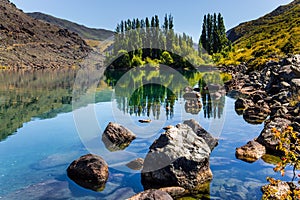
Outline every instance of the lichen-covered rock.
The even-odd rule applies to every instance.
[[[173,200],[173,198],[166,192],[160,190],[150,189],[145,191],[144,191],[133,196],[127,199],[128,200]]]
[[[111,151],[116,151],[125,149],[136,137],[131,131],[121,125],[120,125],[116,123],[110,122],[107,126],[102,136],[102,140],[104,143],[107,149]]]
[[[173,186],[179,186],[189,190],[192,190],[212,179],[212,173],[209,166],[209,158],[211,151],[205,140],[197,135],[188,125],[183,124],[179,124],[174,127],[169,129],[164,133],[152,144],[148,153],[145,159],[142,171],[142,183],[145,189],[152,188],[157,188]]]
[[[266,123],[264,128],[257,139],[257,143],[258,142],[266,147],[267,152],[271,153],[272,154],[282,154],[276,148],[278,145],[279,141],[280,140],[275,138],[274,133],[272,130],[274,128],[279,131],[281,132],[285,130],[291,123],[292,122],[288,120],[283,118],[276,118]]]
[[[265,154],[266,154],[266,148],[262,145],[259,143],[253,140],[254,141],[250,141],[245,145],[241,147],[237,148],[236,149],[236,157],[241,160],[252,163],[253,162],[254,162],[260,158]]]
[[[67,170],[67,174],[69,177],[71,179],[79,185],[83,187],[97,191],[103,190],[104,187],[109,175],[107,163],[99,156],[91,154],[87,154],[72,162],[70,165]]]
[[[199,137],[203,138],[208,145],[210,147],[211,151],[218,145],[218,139],[215,138],[202,127],[201,126],[196,120],[192,119],[182,122],[185,124],[192,128],[192,129]]]
[[[286,182],[278,182],[280,183],[273,184],[269,184],[262,187],[262,191],[265,193],[268,191],[274,191],[269,194],[264,194],[267,195],[267,199],[277,200],[281,200],[286,198],[288,195],[291,189],[288,183]]]

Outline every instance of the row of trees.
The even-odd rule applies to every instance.
[[[114,68],[122,68],[138,66],[145,64],[155,65],[162,64],[177,67],[185,67],[190,66],[190,63],[197,65],[204,63],[203,59],[200,58],[197,51],[194,47],[193,38],[184,33],[182,35],[174,33],[174,23],[173,16],[165,14],[163,23],[161,24],[158,16],[156,15],[151,18],[126,20],[119,23],[116,28],[116,34],[114,38],[114,45],[111,54],[108,56]]]
[[[183,35],[174,33],[174,20],[172,15],[165,15],[162,25],[158,16],[156,15],[150,18],[140,19],[136,18],[136,19],[121,21],[116,27],[116,33],[114,39],[114,46],[108,57],[110,66],[114,68],[128,68],[148,64],[156,66],[160,64],[164,64],[175,67],[189,67],[193,65],[199,65],[207,63],[211,60],[209,55],[223,51],[229,44],[226,34],[224,22],[222,15],[214,13],[214,14],[208,14],[204,16],[202,32],[199,42],[199,48],[197,52],[192,38],[183,32]],[[207,52],[203,51],[204,48]]]
[[[215,53],[218,53],[225,49],[226,47],[230,45],[230,43],[226,36],[226,31],[223,18],[221,14],[219,12],[218,16],[215,12],[213,15],[209,14],[205,15],[203,20],[202,33],[199,40],[199,52],[201,52],[201,48],[203,48],[211,55]]]

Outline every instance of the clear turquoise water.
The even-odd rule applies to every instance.
[[[194,118],[206,129],[213,130],[220,120],[212,118],[204,118],[203,108],[199,114],[193,115],[184,112],[184,101],[181,97],[174,103],[174,115],[170,118],[164,117],[165,105],[160,105],[161,116],[160,120],[155,120],[154,114],[149,116],[153,120],[153,124],[139,124],[137,120],[146,117],[114,111],[113,113],[111,95],[109,87],[97,93],[98,96],[109,96],[108,101],[105,97],[99,102],[88,106],[94,106],[96,118],[99,124],[99,128],[103,130],[109,121],[113,121],[118,118],[129,117],[130,121],[126,121],[122,124],[130,128],[144,128],[149,129],[156,124],[159,131],[154,131],[146,137],[144,133],[137,133],[138,137],[124,152],[109,152],[102,143],[101,138],[102,132],[98,132],[93,140],[87,141],[82,139],[83,133],[78,132],[74,118],[74,114],[66,104],[53,108],[56,101],[51,101],[53,115],[43,111],[37,114],[30,114],[24,106],[16,109],[17,114],[29,115],[30,119],[26,121],[22,118],[19,123],[23,125],[11,135],[2,139],[0,143],[0,199],[125,199],[143,190],[140,180],[140,173],[125,168],[124,163],[138,157],[144,157],[150,145],[163,132],[160,127],[180,123],[184,119]],[[224,119],[224,124],[221,128],[221,134],[217,135],[220,139],[219,144],[212,153],[210,161],[214,177],[210,187],[210,193],[211,199],[261,199],[260,187],[266,182],[266,176],[279,177],[272,170],[273,166],[261,160],[251,164],[235,159],[235,148],[240,146],[258,136],[264,125],[252,125],[245,122],[242,117],[237,115],[234,110],[234,99],[226,97],[224,109],[222,115]],[[69,164],[80,156],[89,153],[90,147],[95,147],[94,151],[105,158],[110,167],[110,176],[105,188],[102,192],[95,192],[79,187],[66,177],[66,170]],[[7,90],[3,90],[1,94],[4,100],[1,105],[8,101]],[[41,94],[51,94],[52,89],[41,91]],[[17,89],[10,89],[14,96]],[[72,94],[67,86],[67,94]],[[2,120],[4,125],[5,111]],[[28,94],[25,89],[22,94]],[[42,78],[46,74],[37,76]],[[87,128],[86,133],[92,131]],[[37,100],[41,101],[42,97]]]

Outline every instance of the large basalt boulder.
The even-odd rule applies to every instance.
[[[281,154],[281,152],[275,147],[277,147],[279,143],[279,139],[276,138],[275,135],[274,131],[271,130],[274,128],[281,132],[285,130],[291,123],[292,122],[288,120],[283,118],[276,118],[266,123],[264,128],[257,139],[257,143],[258,142],[266,147],[267,152],[268,152],[271,154]]]
[[[251,163],[254,162],[260,158],[265,154],[266,154],[266,149],[264,146],[257,142],[253,140],[254,141],[250,141],[245,145],[241,147],[237,148],[236,149],[236,157],[241,160]]]
[[[196,135],[192,128],[184,124],[179,124],[165,131],[151,146],[149,151],[145,159],[142,171],[142,183],[145,189],[166,187],[173,186],[179,186],[189,190],[192,190],[209,181],[212,179],[212,173],[209,166],[209,158],[211,151],[204,139]]]
[[[110,122],[107,126],[104,132],[103,131],[102,139],[107,149],[111,151],[115,151],[122,150],[129,146],[129,144],[137,137],[131,131],[121,125],[120,125],[116,123]]]
[[[91,154],[87,154],[72,162],[70,165],[67,170],[67,174],[69,177],[71,179],[76,183],[81,186],[96,191],[100,191],[104,189],[106,181],[107,181],[109,173],[108,170],[108,166],[106,162],[99,156]]]
[[[173,200],[173,198],[166,192],[160,190],[150,189],[145,191],[144,191],[133,196],[127,199],[128,200]]]
[[[192,119],[182,122],[185,124],[192,128],[192,129],[199,137],[203,138],[208,145],[210,147],[211,151],[218,145],[218,139],[215,138],[202,127],[201,126],[196,120]]]

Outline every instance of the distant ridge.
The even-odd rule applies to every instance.
[[[25,13],[28,15],[36,19],[56,25],[69,30],[69,31],[77,33],[80,36],[84,39],[95,40],[103,41],[104,40],[112,36],[113,36],[114,32],[112,31],[107,30],[103,29],[89,28],[83,25],[80,25],[76,23],[67,20],[54,17],[50,15],[38,12],[34,12],[32,13]]]
[[[79,61],[86,57],[92,49],[88,46],[84,40],[75,33],[72,33],[67,30],[54,25],[37,20],[27,15],[20,10],[16,8],[16,6],[7,0],[0,0],[0,68],[47,68],[70,67],[75,65],[79,65]]]

